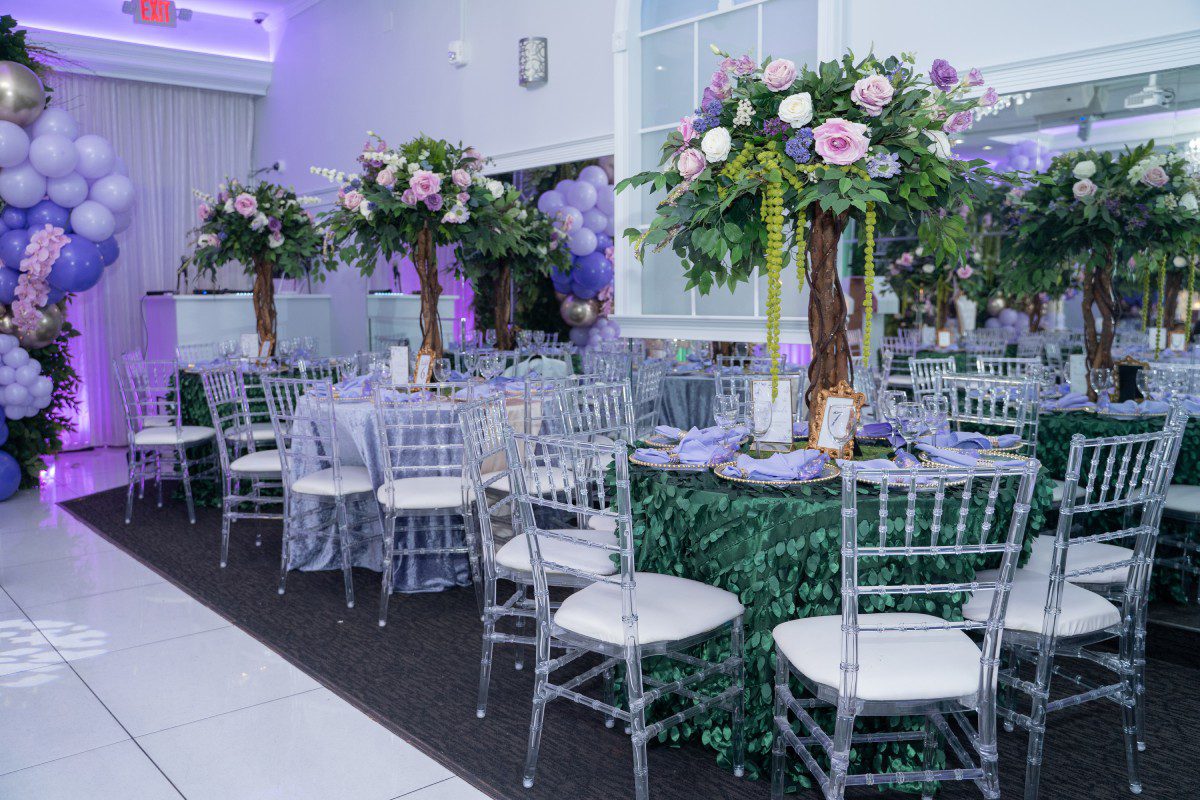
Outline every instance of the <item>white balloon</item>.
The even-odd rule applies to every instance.
[[[77,172],[73,172],[68,175],[47,180],[47,193],[51,201],[65,208],[74,208],[86,200],[89,189],[87,180]]]
[[[77,138],[74,143],[78,156],[77,171],[87,179],[98,179],[113,171],[115,156],[112,146],[107,139],[96,134],[86,134]]]
[[[30,136],[35,138],[48,133],[55,133],[60,134],[73,141],[79,134],[79,124],[70,113],[60,108],[51,107],[44,110],[35,122],[27,129]]]

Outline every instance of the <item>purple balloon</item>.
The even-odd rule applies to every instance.
[[[103,271],[103,264],[100,252],[95,243],[79,235],[68,235],[68,241],[63,247],[48,276],[48,280],[51,285],[68,292],[82,292],[92,288],[101,278]]]
[[[602,253],[597,251],[584,256],[578,259],[572,273],[573,283],[592,290],[593,294],[608,285],[613,280],[613,267],[611,263]]]
[[[614,323],[613,325],[607,326],[603,329],[602,335],[605,340],[614,340],[618,338],[619,334],[619,329]]]
[[[78,156],[76,170],[85,178],[94,180],[104,176],[113,171],[115,160],[115,154],[111,145],[106,138],[95,134],[86,134],[75,139],[74,146]]]
[[[70,209],[76,207],[87,199],[89,188],[87,180],[77,172],[73,172],[68,175],[47,180],[47,193],[50,199],[62,207]]]
[[[30,164],[40,173],[48,178],[65,176],[74,170],[79,157],[72,140],[60,134],[51,133],[36,137],[31,141],[28,158]]]
[[[88,198],[97,201],[115,214],[129,210],[132,206],[134,201],[134,186],[128,177],[114,174],[110,174],[92,183]]]
[[[0,259],[7,268],[19,270],[19,265],[25,254],[25,250],[29,243],[31,233],[25,229],[19,229],[10,231],[0,236]]]
[[[27,161],[15,167],[0,170],[0,199],[9,204],[18,208],[28,208],[36,204],[45,196],[47,184],[45,177]]]
[[[79,125],[70,113],[60,108],[51,107],[44,110],[28,130],[29,134],[34,138],[52,133],[62,135],[73,141],[79,134]]]
[[[6,267],[0,268],[0,305],[9,305],[13,303],[15,299],[15,292],[20,275],[18,270]]]
[[[70,212],[70,223],[75,232],[94,242],[101,242],[113,236],[115,229],[115,220],[111,211],[99,203],[93,200],[86,200]]]
[[[9,229],[23,229],[28,227],[26,219],[26,210],[9,206],[5,208],[0,215],[0,221]]]
[[[602,186],[608,185],[609,182],[607,174],[603,168],[597,165],[589,165],[581,170],[578,177],[579,181],[590,183],[598,189]]]
[[[572,276],[571,289],[570,293],[581,299],[593,299],[600,289],[588,286],[579,280],[573,272]]]
[[[554,218],[561,223],[562,228],[568,232],[572,232],[582,227],[583,221],[582,213],[577,209],[572,206],[563,206],[554,213]]]
[[[602,253],[609,247],[613,245],[613,239],[609,235],[602,233],[597,233],[597,251]]]
[[[18,165],[27,159],[30,143],[29,137],[24,129],[14,123],[7,121],[0,121],[0,168],[6,168]]]
[[[48,288],[48,295],[47,304],[56,304],[66,297],[66,292],[53,286]]]
[[[537,207],[543,214],[552,215],[565,205],[565,200],[562,194],[554,190],[548,190],[539,197],[537,203]]]
[[[560,180],[555,186],[554,189],[564,196],[564,199],[567,195],[567,191],[576,181],[569,179]]]
[[[0,446],[4,445],[8,438],[8,429],[3,414],[0,414]],[[0,500],[4,499],[2,496]]]
[[[132,219],[132,211],[126,211],[124,212],[114,213],[115,225],[115,233],[122,233],[130,226]]]
[[[1019,319],[1019,315],[1017,311],[1011,308],[1005,308],[999,313],[998,317],[999,321],[1002,326],[1008,326],[1015,325]]]
[[[71,219],[71,211],[46,198],[27,210],[26,214],[27,226],[32,229],[41,229],[47,224],[60,228],[66,229]]]
[[[19,488],[22,471],[20,465],[14,457],[6,452],[0,451],[0,502],[7,500],[15,494]]]
[[[557,267],[552,267],[551,274],[551,278],[555,291],[565,294],[571,293],[571,280],[570,275],[562,273]]]
[[[615,220],[613,216],[608,216],[604,232],[609,237],[615,236]]]
[[[613,188],[610,184],[605,186],[597,187],[596,208],[607,216],[612,217],[614,210],[614,205],[615,197]]]
[[[101,255],[102,261],[105,267],[110,265],[117,260],[119,253],[119,247],[115,237],[111,236],[96,243]]]
[[[574,255],[582,257],[592,253],[596,247],[596,234],[591,230],[583,226],[572,229],[568,237],[568,245],[570,250]]]
[[[590,209],[595,205],[597,192],[596,187],[589,183],[581,181],[576,181],[568,189],[565,195],[568,204],[578,209],[582,212]]]
[[[583,226],[591,230],[595,233],[600,234],[607,223],[607,216],[593,207],[583,212]]]

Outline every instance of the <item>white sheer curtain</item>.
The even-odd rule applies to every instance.
[[[68,318],[82,333],[72,350],[82,381],[80,431],[66,440],[67,448],[121,444],[126,440],[111,364],[114,357],[127,350],[144,348],[144,331],[141,302],[147,290],[175,289],[177,267],[186,250],[187,232],[196,223],[193,187],[211,192],[227,176],[247,177],[251,163],[254,99],[248,95],[60,73],[52,79],[54,105],[66,108],[78,118],[82,131],[105,135],[127,164],[138,193],[132,226],[117,238],[121,248],[120,258],[109,267],[98,286],[74,299]],[[236,266],[226,266],[218,284],[230,288],[248,288],[249,283]]]

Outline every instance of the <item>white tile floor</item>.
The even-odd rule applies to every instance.
[[[19,800],[117,799],[124,800],[252,800],[259,798],[366,800],[484,800],[485,796],[264,647],[56,508],[53,503],[123,483],[125,453],[113,450],[59,457],[53,481],[40,492],[24,492],[0,505],[0,798]]]

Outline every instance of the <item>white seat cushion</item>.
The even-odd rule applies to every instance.
[[[655,573],[636,572],[636,610],[638,618],[638,638],[642,644],[685,639],[714,629],[742,614],[743,606],[732,593],[697,581]],[[581,635],[613,644],[622,644],[624,640],[621,588],[607,583],[594,583],[565,599],[554,617],[554,622],[562,628]]]
[[[179,444],[193,444],[205,441],[215,436],[215,429],[205,426],[195,426],[167,427],[147,427],[134,435],[134,444],[144,446],[171,446]]]
[[[610,575],[616,572],[617,568],[611,557],[616,552],[544,536],[539,538],[542,559],[598,575]],[[496,552],[496,562],[501,566],[524,573],[532,573],[529,547],[526,534],[518,534]],[[584,540],[605,544],[616,545],[616,539],[612,532],[588,529],[558,530]],[[552,570],[547,570],[549,575],[557,574]]]
[[[292,484],[291,489],[297,493],[327,496],[338,496],[339,487],[335,485],[332,467],[308,474]],[[340,488],[341,495],[372,491],[374,487],[368,471],[365,466],[342,466],[340,470],[341,483]]]
[[[1071,544],[1068,549],[1066,568],[1068,572],[1076,570],[1088,569],[1133,558],[1133,551],[1129,548],[1101,542],[1080,542]],[[1054,552],[1055,535],[1040,535],[1035,539],[1029,561],[1026,565],[1026,569],[1049,575],[1051,571]],[[1071,582],[1079,584],[1124,584],[1128,577],[1128,566],[1123,566],[1105,570],[1097,573],[1069,578]]]
[[[912,375],[908,374],[893,374],[889,376],[887,383],[891,386],[910,387],[913,385]]]
[[[230,464],[230,472],[252,474],[281,474],[282,468],[279,450],[261,450],[241,456]]]
[[[256,442],[275,441],[275,436],[274,429],[271,423],[254,423],[245,428],[232,429],[225,434],[226,438],[232,441],[246,441],[251,439]]]
[[[446,509],[457,509],[463,504],[464,483],[461,477],[456,475],[405,478],[385,483],[378,489],[376,496],[380,504],[388,508],[413,510]]]
[[[917,631],[861,632],[859,636],[857,694],[862,700],[883,701],[931,700],[971,696],[978,690],[981,651],[966,633],[960,630],[924,630]],[[778,625],[773,632],[776,644],[798,671],[817,683],[837,689],[841,682],[842,616],[838,614],[794,620]],[[921,613],[859,613],[860,627],[875,627],[941,623],[940,618]]]
[[[527,488],[532,492],[540,491],[544,493],[560,491],[566,488],[566,475],[560,467],[548,467],[542,466],[534,469],[532,476],[526,475]],[[481,479],[488,489],[504,492],[510,492],[509,476],[496,471],[482,474]],[[494,483],[489,483],[496,475],[501,475]]]
[[[587,527],[595,530],[615,532],[616,528],[616,517],[593,515],[587,518],[586,523]]]
[[[1200,486],[1172,484],[1167,491],[1164,507],[1167,512],[1172,512],[1177,515],[1200,516]]]
[[[1116,606],[1098,594],[1066,581],[1063,587],[1061,609],[1057,624],[1056,634],[1061,637],[1077,636],[1103,630],[1119,623],[1120,614]],[[1042,633],[1049,580],[1049,575],[1026,569],[1017,569],[1007,606],[1005,630]],[[987,620],[994,592],[985,590],[975,593],[963,608],[964,618],[976,620]],[[976,574],[979,581],[995,581],[998,574],[998,570],[987,570]]]
[[[1052,479],[1054,486],[1052,493],[1052,499],[1054,504],[1061,504],[1064,494],[1064,488],[1065,484],[1062,480]],[[1077,484],[1075,494],[1077,499],[1082,497],[1085,492],[1084,487]]]

